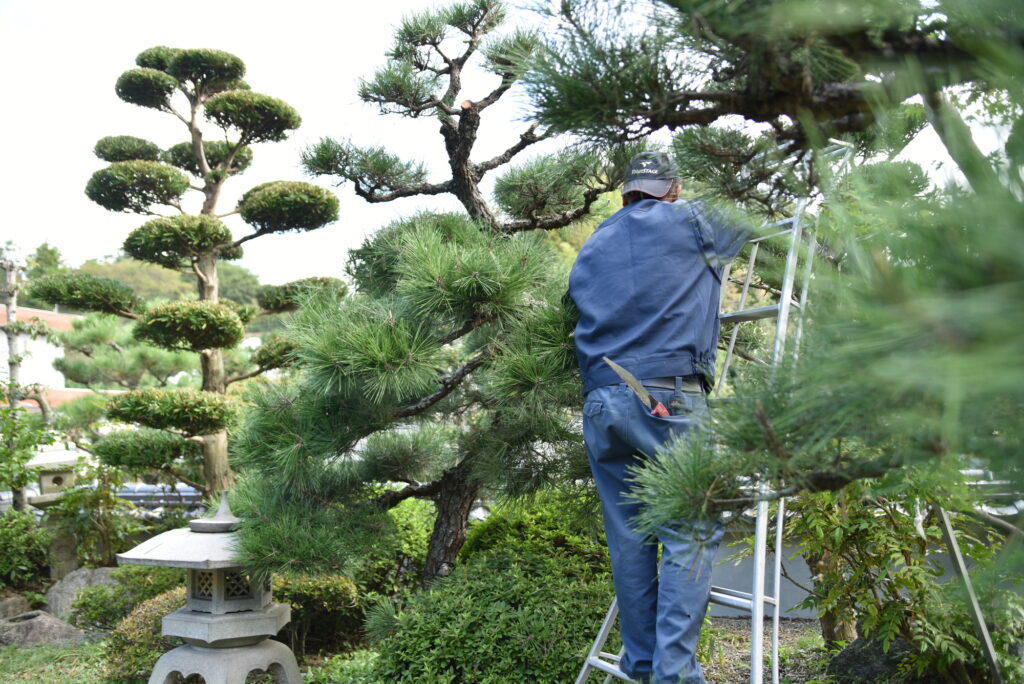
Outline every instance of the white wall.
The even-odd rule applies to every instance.
[[[47,388],[61,389],[65,388],[64,376],[53,367],[53,361],[63,356],[62,348],[50,344],[43,339],[33,339],[28,336],[24,335],[19,338],[18,348],[25,355],[21,365],[20,380],[22,385],[37,384]],[[6,381],[9,376],[8,362],[9,354],[6,336],[0,335],[0,379]]]

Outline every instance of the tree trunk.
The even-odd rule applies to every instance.
[[[7,397],[9,407],[13,409],[18,407],[21,398],[20,381],[21,352],[19,345],[19,336],[11,326],[17,322],[17,293],[19,288],[17,280],[17,267],[13,260],[3,259],[0,263],[0,268],[4,273],[3,289],[0,293],[6,309],[7,323],[4,328],[8,351],[8,368]],[[27,507],[27,493],[24,488],[12,487],[12,508],[17,511],[24,511]]]
[[[819,622],[822,636],[827,648],[833,648],[840,642],[848,644],[853,642],[858,636],[855,620],[841,620],[835,613],[826,611],[819,616]],[[813,576],[829,571],[829,566],[834,562],[831,552],[825,551],[818,555],[804,553],[804,559]]]
[[[468,462],[464,461],[457,466],[445,472],[441,479],[439,488],[433,498],[437,511],[434,527],[429,541],[426,559],[422,577],[422,584],[425,589],[437,578],[447,576],[453,568],[457,554],[466,539],[468,517],[479,492],[479,486],[469,480]]]
[[[224,430],[204,436],[202,443],[204,458],[204,477],[207,488],[207,494],[212,494],[231,488],[234,483],[234,475],[229,466],[227,443],[227,432]]]
[[[227,432],[223,430],[215,433],[203,436],[204,474],[208,495],[232,487],[235,477],[229,467]],[[202,381],[202,390],[222,394],[226,393],[226,376],[222,349],[205,349],[200,354]],[[219,302],[219,285],[216,254],[205,254],[197,261],[197,269],[201,275],[199,280],[200,298],[205,301]]]
[[[463,115],[459,117],[458,126],[442,125],[441,132],[444,138],[453,180],[452,192],[464,207],[468,214],[474,219],[483,222],[490,230],[498,230],[499,223],[480,191],[479,184],[480,179],[478,170],[469,158],[476,140],[480,120],[479,112],[470,107],[466,108],[464,103]]]

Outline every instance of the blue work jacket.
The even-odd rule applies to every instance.
[[[569,294],[580,312],[574,338],[584,392],[622,381],[601,358],[606,355],[640,379],[700,375],[713,379],[719,330],[719,304],[722,269],[739,251],[750,234],[745,226],[732,224],[706,210],[700,202],[665,202],[647,199],[629,204],[601,224],[582,247],[569,276]]]

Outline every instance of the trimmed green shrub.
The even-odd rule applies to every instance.
[[[88,629],[111,630],[141,603],[180,586],[185,586],[185,573],[182,569],[128,565],[113,570],[110,575],[116,582],[110,585],[97,585],[84,587],[72,604],[72,622],[77,626]]]
[[[375,651],[359,650],[348,653],[340,654],[327,659],[320,664],[310,668],[304,675],[304,684],[384,684],[374,672],[378,655]]]
[[[198,459],[201,454],[201,445],[197,442],[165,431],[148,428],[132,428],[108,433],[99,437],[93,444],[94,453],[103,464],[143,472],[156,468],[170,466],[183,459]]]
[[[273,583],[274,601],[291,604],[292,610],[291,621],[278,636],[298,654],[321,652],[334,652],[344,647],[361,641],[362,610],[357,599],[356,584],[349,578],[336,575],[313,577],[301,575],[292,577],[275,577]]]
[[[86,195],[93,201],[109,210],[138,213],[147,213],[153,204],[174,205],[190,187],[188,178],[176,168],[156,161],[136,160],[115,162],[106,168],[94,172],[86,186]]]
[[[159,657],[167,651],[182,643],[181,639],[160,636],[162,617],[185,605],[186,589],[182,586],[159,595],[139,605],[124,618],[105,640],[104,655],[104,679],[118,682],[145,681]]]
[[[167,72],[180,82],[189,81],[193,83],[197,91],[207,93],[217,92],[233,85],[245,75],[245,63],[236,56],[225,51],[199,48],[201,49],[180,49],[175,51],[166,62]]]
[[[196,159],[192,142],[188,141],[176,144],[167,149],[163,154],[163,161],[197,176],[201,173]],[[224,141],[213,140],[203,142],[203,146],[210,168],[214,169],[227,160],[233,145]],[[250,147],[246,146],[239,149],[229,169],[235,173],[242,173],[252,162],[253,154]]]
[[[515,681],[562,683],[572,681],[612,598],[611,578],[606,565],[577,555],[541,554],[512,547],[480,553],[471,562],[457,566],[449,577],[437,582],[431,590],[413,598],[405,612],[398,615],[393,634],[378,644],[380,655],[375,668],[376,677],[385,682],[472,682],[482,684],[502,684]]]
[[[207,101],[205,110],[206,118],[225,129],[234,128],[239,131],[241,139],[248,143],[281,141],[287,138],[289,131],[298,128],[301,123],[301,118],[295,110],[280,99],[242,89],[235,89],[220,93],[212,97]]]
[[[257,296],[257,301],[262,309],[276,313],[297,310],[301,297],[314,291],[331,289],[338,299],[342,299],[347,291],[347,285],[339,279],[327,277],[311,277],[279,285],[267,285],[262,287]]]
[[[460,560],[467,561],[484,552],[509,548],[541,554],[576,555],[606,566],[609,562],[603,535],[582,520],[576,520],[566,514],[564,505],[553,499],[536,501],[527,506],[515,505],[498,509],[486,519],[471,526],[465,543],[460,551]]]
[[[155,144],[147,140],[132,136],[108,136],[99,140],[94,147],[94,154],[101,159],[108,162],[139,160],[158,161],[161,155],[161,149]]]
[[[135,59],[137,66],[144,68],[153,69],[166,72],[171,62],[175,56],[181,50],[164,46],[156,46],[142,51]]]
[[[154,219],[133,230],[123,243],[123,249],[128,255],[140,260],[160,265],[172,269],[187,267],[193,258],[222,247],[227,251],[233,251],[230,246],[232,238],[230,230],[219,220],[211,216],[179,215]]]
[[[118,315],[145,310],[144,301],[127,285],[119,281],[83,273],[63,273],[43,277],[32,283],[29,289],[29,296],[53,305],[59,304],[74,310],[93,311]]]
[[[50,536],[48,532],[40,527],[33,513],[8,510],[0,516],[0,574],[0,586],[20,586],[36,582],[44,577],[48,562],[47,553]]]
[[[244,337],[244,327],[238,315],[224,304],[208,301],[180,300],[154,306],[139,319],[133,329],[133,336],[137,339],[170,350],[180,349],[198,352],[206,349],[235,347]]]
[[[294,181],[276,181],[258,185],[244,193],[238,204],[242,219],[262,233],[297,231],[307,231],[321,227],[338,219],[339,200],[332,192],[309,183]]]
[[[216,393],[193,389],[182,389],[168,390],[154,388],[133,391],[113,397],[108,404],[108,417],[130,423],[134,422],[156,429],[175,429],[190,435],[210,434],[226,428],[234,418],[234,408],[229,398]]]
[[[171,76],[155,69],[147,68],[138,68],[126,71],[119,78],[115,86],[115,91],[118,97],[128,103],[149,108],[163,110],[169,107],[169,100],[178,86],[178,82]]]

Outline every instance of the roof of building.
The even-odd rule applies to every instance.
[[[18,306],[16,320],[23,321],[27,321],[33,318],[39,318],[49,329],[57,331],[70,331],[73,327],[73,321],[83,318],[79,315],[62,313],[52,311]],[[0,324],[7,324],[7,311],[6,307],[0,307]]]

